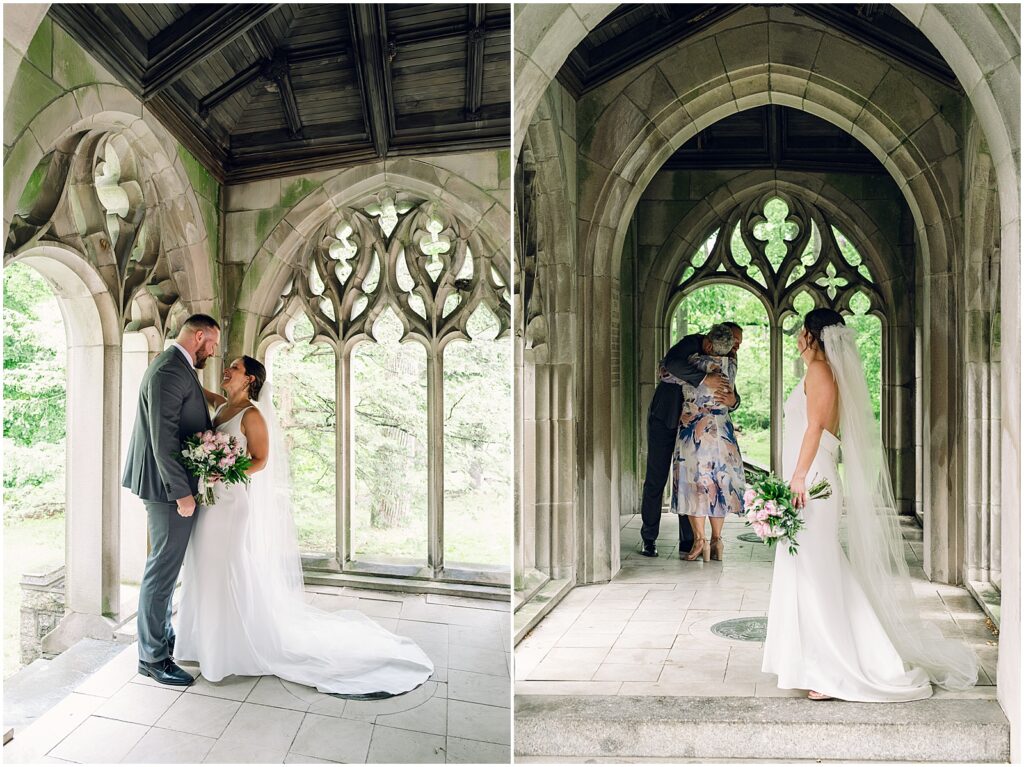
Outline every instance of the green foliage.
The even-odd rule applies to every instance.
[[[670,329],[672,343],[692,332],[704,332],[717,322],[733,321],[743,326],[744,335],[739,357],[737,388],[742,398],[741,407],[732,415],[743,457],[765,466],[770,465],[770,330],[767,312],[757,297],[745,289],[733,285],[715,284],[702,287],[687,296],[679,305],[671,320]],[[858,331],[858,345],[864,362],[869,391],[876,419],[880,421],[881,365],[881,322],[873,315],[847,316],[846,321]],[[803,364],[796,350],[796,332],[801,322],[793,317],[785,326],[788,332],[783,332],[783,394],[787,397],[803,374]]]
[[[66,400],[65,341],[62,318],[55,297],[41,276],[29,267],[16,264],[4,269],[4,504],[10,516],[42,516],[62,513],[64,504],[64,444],[66,425]]]
[[[425,562],[427,550],[427,377],[425,349],[416,342],[398,343],[401,331],[397,319],[387,312],[374,330],[378,341],[359,344],[350,357],[353,494],[351,517],[351,548],[354,559]],[[506,565],[510,541],[507,520],[511,482],[511,351],[508,338],[492,341],[454,342],[444,351],[444,470],[445,554],[447,563]],[[278,347],[272,359],[275,396],[291,456],[293,505],[302,550],[327,554],[335,550],[335,354],[328,346],[307,344],[313,328],[303,317],[293,329],[297,343]]]

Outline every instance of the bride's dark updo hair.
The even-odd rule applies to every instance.
[[[834,325],[845,325],[845,320],[841,314],[829,308],[817,308],[805,314],[803,326],[808,333],[815,347],[826,350],[821,336],[824,329]]]
[[[267,374],[265,366],[260,362],[254,358],[249,356],[243,356],[242,360],[246,375],[252,376],[256,379],[248,385],[249,398],[254,401],[258,399],[261,390],[266,380]]]

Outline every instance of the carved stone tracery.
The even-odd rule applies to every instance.
[[[5,262],[39,246],[52,245],[69,248],[83,256],[104,281],[126,332],[154,328],[164,337],[170,311],[181,295],[171,275],[161,237],[160,198],[128,136],[118,132],[82,132],[64,140],[39,163],[31,178],[11,224],[5,249]]]
[[[287,327],[296,311],[305,311],[314,326],[314,341],[323,340],[338,349],[350,348],[361,339],[374,339],[373,328],[378,318],[390,308],[403,326],[403,338],[414,338],[436,353],[454,339],[472,340],[472,317],[483,306],[497,319],[497,338],[506,334],[511,326],[508,261],[487,253],[483,244],[466,225],[433,202],[398,199],[386,193],[376,204],[342,210],[318,228],[307,241],[298,266],[284,288],[271,317],[263,324],[261,343],[273,336],[287,337]]]

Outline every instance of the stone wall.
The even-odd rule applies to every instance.
[[[52,571],[45,573],[23,575],[21,581],[20,638],[20,660],[24,666],[41,657],[48,658],[54,656],[43,651],[43,638],[55,629],[65,613],[65,569],[63,565]]]
[[[624,376],[623,433],[623,484],[621,514],[635,513],[646,457],[645,433],[646,411],[655,389],[654,367],[666,349],[669,339],[665,319],[670,286],[665,281],[691,249],[710,233],[690,226],[721,226],[720,215],[701,215],[713,202],[718,211],[726,211],[730,200],[736,205],[753,194],[752,190],[768,190],[775,184],[781,189],[802,190],[807,198],[841,210],[851,225],[836,224],[856,241],[855,232],[867,233],[868,241],[856,243],[865,256],[886,261],[872,272],[883,284],[895,282],[903,287],[892,289],[900,306],[892,306],[888,325],[909,325],[913,308],[913,240],[905,241],[907,230],[913,231],[913,221],[901,192],[888,174],[824,173],[762,170],[730,170],[660,170],[639,199],[626,241],[621,271],[622,361]],[[885,384],[888,397],[886,444],[889,449],[897,499],[908,514],[914,508],[913,367],[888,364]],[[907,326],[900,349],[889,349],[892,358],[913,359],[913,334]],[[635,330],[626,322],[634,314]]]

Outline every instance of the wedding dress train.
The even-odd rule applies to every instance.
[[[879,620],[840,545],[839,526],[843,505],[843,486],[837,468],[840,440],[826,430],[808,474],[808,486],[819,477],[830,482],[833,494],[827,499],[809,501],[802,514],[806,524],[797,536],[797,554],[792,556],[784,542],[776,546],[762,671],[778,675],[779,688],[811,690],[848,701],[877,702],[911,701],[926,698],[933,694],[928,675],[922,668],[907,668]],[[806,425],[806,400],[802,380],[787,400],[784,410],[783,465],[786,479],[793,475]]]
[[[229,675],[273,675],[329,693],[357,695],[406,692],[422,684],[433,672],[433,663],[412,640],[395,635],[358,611],[327,612],[305,603],[296,538],[286,497],[268,486],[274,479],[271,465],[258,488],[255,474],[252,485],[217,485],[215,505],[199,509],[184,562],[175,654],[177,660],[198,662],[203,676],[214,683]],[[247,444],[240,427],[244,411],[216,428]],[[259,403],[271,431],[277,428],[267,385]],[[271,438],[271,461],[281,467],[283,455],[273,456],[276,440]]]

